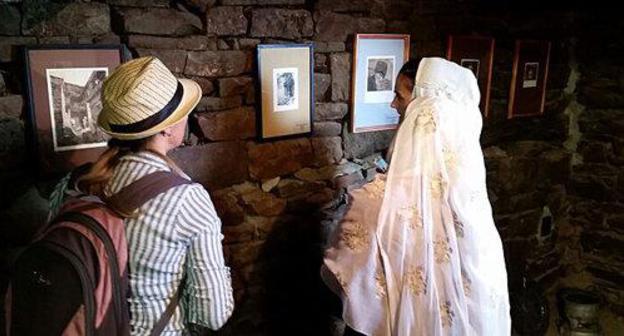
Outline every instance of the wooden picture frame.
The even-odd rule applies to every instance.
[[[492,74],[495,43],[494,38],[481,36],[455,36],[451,35],[448,37],[447,52],[447,59],[467,68],[473,71],[477,80],[481,93],[480,108],[485,118],[489,116],[490,104],[490,97]]]
[[[548,76],[551,45],[550,41],[524,40],[516,40],[512,76],[509,99],[508,110],[508,118],[542,115],[544,110],[546,95],[546,87]]]
[[[394,88],[400,67],[409,60],[410,36],[406,34],[356,34],[354,41],[352,69],[351,120],[350,125],[351,132],[355,133],[397,129],[399,121],[399,115],[390,105],[394,97]]]
[[[39,45],[23,47],[23,53],[25,64],[26,90],[28,98],[29,112],[28,142],[32,157],[39,175],[46,176],[66,172],[87,162],[94,161],[106,148],[108,137],[97,127],[97,117],[102,108],[100,98],[101,86],[105,77],[124,61],[126,53],[123,45]]]
[[[257,121],[258,137],[260,141],[275,140],[308,135],[312,134],[313,130],[314,100],[314,59],[313,44],[265,44],[257,46],[258,77],[260,84],[259,100],[260,104]]]

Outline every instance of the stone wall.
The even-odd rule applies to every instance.
[[[583,262],[576,267],[574,273],[584,271],[590,275],[591,285],[602,292],[610,303],[612,308],[620,314],[624,313],[624,249],[624,168],[624,57],[623,59],[624,43],[619,39],[613,38],[612,31],[622,31],[623,27],[621,20],[615,20],[613,15],[594,11],[580,22],[586,29],[578,37],[577,46],[578,53],[577,66],[581,75],[577,87],[576,120],[578,137],[577,146],[577,157],[574,163],[569,188],[571,207],[570,238],[579,242],[575,251]]]
[[[415,2],[407,0],[218,0],[110,0],[99,2],[20,0],[0,3],[0,184],[15,193],[0,193],[0,204],[9,209],[20,199],[43,202],[27,190],[35,184],[44,198],[51,184],[35,180],[26,163],[24,135],[25,119],[21,63],[16,46],[37,43],[125,43],[135,56],[156,55],[179,76],[191,78],[201,84],[204,95],[193,118],[191,139],[172,155],[193,178],[208,188],[223,221],[224,248],[235,286],[236,311],[220,335],[324,335],[331,329],[328,313],[329,299],[318,277],[323,244],[344,211],[344,192],[374,177],[373,162],[392,140],[393,132],[351,134],[348,129],[353,33],[411,33],[411,56],[444,56],[447,34],[482,34],[496,38],[491,115],[485,122],[482,140],[495,219],[505,245],[511,289],[515,288],[523,275],[553,289],[559,277],[577,271],[582,259],[588,259],[588,271],[616,287],[623,275],[615,271],[622,260],[610,260],[610,255],[621,250],[616,232],[623,227],[619,202],[624,181],[617,165],[621,163],[623,140],[617,137],[622,96],[621,66],[592,67],[592,52],[576,63],[576,50],[587,51],[585,42],[591,35],[580,10],[494,7],[483,2],[444,0]],[[315,42],[315,136],[267,143],[255,142],[256,88],[254,49],[260,43]],[[549,39],[553,42],[545,116],[507,120],[506,112],[515,38]],[[605,60],[615,60],[622,47],[593,41],[591,45],[608,49]],[[552,215],[552,231],[540,230],[545,205]],[[572,158],[583,163],[575,166],[570,179]]]

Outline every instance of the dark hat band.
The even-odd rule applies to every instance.
[[[132,133],[139,133],[150,129],[159,124],[166,119],[176,110],[180,103],[183,95],[184,90],[182,85],[178,80],[176,91],[171,99],[161,110],[147,118],[134,123],[122,125],[109,123],[110,130],[117,133],[131,134]]]

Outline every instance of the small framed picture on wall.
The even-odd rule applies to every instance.
[[[94,161],[107,147],[108,136],[97,127],[97,119],[102,108],[100,94],[104,79],[120,64],[124,61],[124,47],[120,45],[62,45],[58,46],[47,45],[43,46],[29,46],[24,48],[26,79],[29,107],[29,142],[39,174],[45,176],[68,171],[86,162]]]
[[[351,129],[353,133],[394,129],[398,127],[399,115],[390,105],[394,97],[394,90],[398,73],[403,64],[409,60],[409,35],[397,34],[357,34],[354,41],[352,85],[352,98]]]
[[[490,92],[495,42],[493,38],[489,37],[473,36],[455,36],[451,35],[448,39],[447,54],[447,59],[471,70],[474,74],[477,80],[480,89],[481,95],[480,109],[485,117],[489,116]]]
[[[313,77],[313,48],[311,44],[267,44],[257,46],[258,72],[260,86],[261,106],[257,120],[259,133],[260,140],[277,139],[311,134],[314,108]]]
[[[551,45],[550,41],[520,40],[516,41],[508,109],[508,118],[540,115],[544,113],[550,54]]]

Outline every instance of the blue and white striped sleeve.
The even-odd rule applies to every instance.
[[[183,288],[183,308],[185,312],[186,322],[201,325],[216,330],[223,326],[231,315],[234,307],[230,271],[224,261],[222,246],[221,222],[216,213],[207,191],[198,184],[193,184],[185,194],[178,215],[178,233],[187,240],[186,273],[186,282]]]

